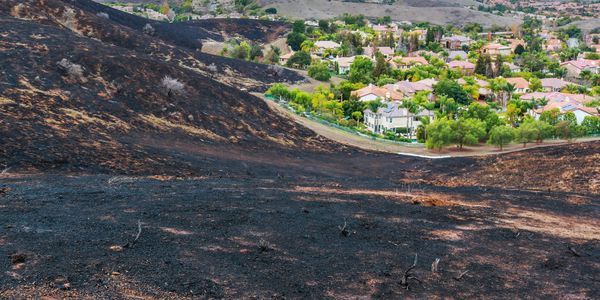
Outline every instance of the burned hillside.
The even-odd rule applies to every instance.
[[[475,298],[500,299],[529,297],[591,299],[600,298],[600,212],[598,187],[600,142],[576,143],[484,157],[429,159],[360,150],[325,139],[301,125],[272,111],[267,104],[245,90],[262,90],[272,82],[303,80],[292,71],[265,72],[266,66],[201,53],[160,33],[144,33],[137,18],[111,13],[109,20],[97,15],[99,7],[89,1],[30,0],[22,1],[0,1],[0,272],[0,298],[221,299],[326,299]],[[212,32],[230,29],[193,22]]]
[[[210,74],[204,75],[172,62],[159,60],[155,54],[136,51],[138,46],[127,49],[86,37],[53,25],[46,25],[4,16],[0,21],[2,73],[0,73],[2,126],[1,130],[3,165],[9,168],[40,166],[85,169],[89,166],[125,170],[127,165],[138,166],[140,160],[159,166],[178,163],[170,159],[149,153],[129,140],[152,135],[168,135],[172,140],[183,139],[203,144],[240,145],[250,148],[268,145],[293,146],[300,148],[308,147],[315,138],[311,132],[289,121],[270,113],[268,107],[259,99],[237,89],[218,82]],[[176,92],[164,82],[169,77],[182,86]],[[238,63],[221,57],[225,63]],[[144,156],[153,157],[146,161]]]

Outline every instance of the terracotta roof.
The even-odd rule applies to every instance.
[[[508,49],[511,47],[495,43],[490,43],[492,44],[488,44],[482,47],[484,49]]]
[[[561,63],[560,65],[562,66],[568,64],[570,64],[579,69],[591,68],[595,68],[599,66],[600,65],[600,61],[598,60],[578,59],[579,60],[574,60]]]
[[[388,47],[365,47],[364,50],[364,55],[371,56],[373,56],[377,51],[384,55],[385,55],[389,56],[394,55],[395,51],[392,48]]]
[[[400,58],[394,58],[393,61],[396,62],[401,65],[409,65],[416,64],[427,65],[429,64],[427,60],[423,57],[402,57]]]
[[[337,62],[339,66],[344,67],[349,67],[354,61],[356,57],[354,56],[350,57],[340,57],[336,58],[336,62]]]
[[[388,89],[384,87],[380,87],[371,84],[363,88],[352,92],[351,91],[351,95],[360,98],[372,94],[383,99],[389,98],[394,101],[401,100],[404,95],[394,90]]]
[[[464,36],[459,35],[456,35],[448,37],[444,37],[440,40],[445,41],[452,41],[464,43],[467,43],[472,41],[471,38]]]
[[[431,86],[424,82],[415,82],[403,81],[399,81],[399,82],[392,84],[385,85],[384,87],[388,89],[388,90],[392,90],[400,92],[405,95],[413,94],[419,91],[431,91],[433,90]]]
[[[540,80],[543,87],[550,87],[556,89],[560,89],[572,83],[562,80],[564,79],[556,78],[545,78]]]
[[[341,47],[339,46],[341,45],[337,43],[332,41],[317,41],[316,43],[315,41],[315,46],[319,48],[332,49]]]
[[[572,94],[557,92],[533,92],[535,93],[530,93],[522,95],[520,99],[524,100],[545,99],[551,102],[575,101],[581,104],[587,103],[597,99],[597,98],[585,95],[586,94]]]
[[[448,63],[448,67],[451,68],[472,69],[474,69],[476,65],[467,61],[452,61]]]
[[[506,81],[511,84],[515,86],[515,88],[520,89],[525,89],[529,88],[529,82],[525,79],[521,77],[515,77],[511,78],[506,78]]]

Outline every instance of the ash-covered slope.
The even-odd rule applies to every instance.
[[[294,151],[307,148],[318,149],[326,148],[331,144],[316,139],[312,132],[276,115],[259,99],[245,92],[241,88],[263,89],[269,82],[299,78],[295,73],[266,74],[265,66],[202,54],[164,41],[157,37],[148,36],[114,22],[95,15],[94,11],[81,10],[70,4],[87,2],[50,1],[3,1],[0,5],[0,57],[2,64],[0,83],[0,167],[13,169],[52,170],[114,171],[132,173],[160,173],[201,174],[207,163],[201,160],[194,164],[175,153],[156,146],[181,141],[196,148],[209,147],[225,149],[237,148],[249,151],[260,148]],[[209,63],[216,67],[216,72],[207,71]]]
[[[148,20],[121,12],[88,0],[71,1],[67,0],[30,0],[26,1],[14,0],[0,1],[0,12],[12,17],[31,22],[59,27],[63,30],[71,31],[77,35],[101,41],[108,44],[150,55],[157,59],[184,67],[235,87],[251,90],[263,90],[266,84],[276,82],[293,82],[305,79],[295,72],[285,69],[273,69],[264,65],[206,54],[199,51],[203,39],[223,39],[226,33],[238,30],[257,40],[272,40],[271,34],[277,36],[284,30],[281,24],[275,25],[261,21],[246,21],[236,20],[210,21],[194,23],[167,24]],[[147,23],[152,29],[143,30]],[[220,26],[221,22],[233,24]],[[266,34],[268,28],[275,30]],[[241,22],[246,22],[249,24],[238,24]]]

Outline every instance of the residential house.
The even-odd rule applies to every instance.
[[[572,83],[569,82],[559,78],[542,78],[541,81],[542,87],[544,92],[558,92],[562,90],[563,88]]]
[[[512,63],[506,62],[504,62],[503,65],[507,67],[510,71],[512,73],[517,73],[522,71],[521,67],[516,65]]]
[[[352,56],[353,57],[339,57],[335,59],[336,62],[338,66],[338,73],[339,75],[343,75],[347,74],[350,70],[350,68],[356,57]]]
[[[579,40],[576,38],[569,38],[566,42],[568,48],[578,48],[579,46]]]
[[[397,68],[402,70],[406,70],[409,69],[414,66],[419,65],[429,65],[428,61],[423,57],[394,57],[390,63]]]
[[[570,100],[568,98],[562,101],[549,101],[545,106],[535,109],[530,110],[529,113],[531,115],[536,119],[538,119],[544,111],[548,111],[554,109],[558,109],[561,113],[572,112],[575,116],[577,123],[580,125],[587,116],[600,116],[600,114],[596,108],[591,107],[587,107],[576,101]]]
[[[433,112],[428,110],[420,110],[417,114],[413,114],[405,108],[401,107],[401,103],[397,103],[389,102],[386,106],[378,108],[376,112],[374,112],[369,109],[364,110],[364,122],[368,129],[372,132],[380,134],[389,131],[397,132],[400,129],[405,129],[411,133],[415,132],[417,127],[421,124],[420,119],[423,117],[428,117],[433,118]]]
[[[397,24],[393,23],[391,24],[382,24],[372,25],[371,27],[375,32],[377,34],[380,36],[386,35],[387,34],[392,33],[392,34],[394,38],[398,38],[400,37],[403,30],[399,28]]]
[[[585,44],[590,47],[600,45],[600,33],[594,33],[592,34],[587,34],[585,37]]]
[[[446,49],[453,50],[460,50],[464,48],[462,47],[467,47],[472,43],[472,39],[468,37],[457,35],[447,37],[443,37],[440,41],[441,46]]]
[[[462,74],[466,75],[470,75],[474,74],[475,66],[476,65],[468,61],[464,61],[456,60],[448,63],[448,68],[451,69],[458,70],[463,73]]]
[[[409,97],[413,96],[418,92],[422,91],[426,91],[433,92],[433,85],[438,82],[432,79],[430,80],[425,80],[414,82],[404,81],[400,81],[393,84],[389,84],[384,86],[386,89],[394,91]]]
[[[466,60],[468,59],[468,55],[465,51],[459,50],[455,51],[448,51],[448,56],[446,60],[448,62],[452,61],[453,60]]]
[[[584,94],[571,94],[559,92],[534,92],[532,93],[525,94],[520,97],[521,100],[528,101],[544,99],[550,102],[565,102],[574,101],[580,104],[584,105],[598,99]]]
[[[318,27],[319,25],[318,21],[314,20],[307,20],[303,23],[307,26],[312,27]]]
[[[515,38],[513,39],[508,39],[506,40],[510,43],[510,47],[512,51],[513,53],[519,45],[525,47],[526,43],[523,39],[519,39]]]
[[[408,33],[411,34],[416,34],[418,37],[419,42],[425,42],[427,33],[427,30],[425,29],[416,29]]]
[[[418,51],[414,51],[407,53],[406,57],[426,57],[424,56],[438,57],[439,59],[440,55],[437,53],[432,51],[420,50],[416,50]]]
[[[291,51],[286,54],[284,54],[280,55],[279,59],[279,63],[282,65],[286,65],[289,59],[293,56],[295,52],[293,51]]]
[[[512,49],[510,47],[495,43],[491,43],[486,45],[481,48],[481,53],[483,54],[487,54],[491,56],[495,56],[502,55],[502,56],[509,55],[512,53]]]
[[[561,50],[562,48],[562,42],[560,39],[554,38],[552,38],[548,40],[544,46],[544,50],[548,52],[556,52]]]
[[[595,49],[597,53],[600,53],[600,33],[596,33],[594,34],[587,34],[585,37],[585,44],[589,47]]]
[[[316,41],[315,44],[316,51],[313,53],[320,56],[322,56],[326,50],[333,50],[338,49],[341,45],[335,42],[331,41]]]
[[[560,64],[560,66],[566,68],[567,72],[567,76],[573,78],[579,78],[582,71],[589,70],[592,74],[596,74],[600,73],[600,60],[577,59],[578,60],[573,60],[564,62]]]
[[[508,83],[513,85],[515,89],[515,92],[519,94],[527,93],[530,91],[529,88],[529,82],[525,79],[521,77],[515,77],[511,78],[505,78]]]
[[[367,56],[368,57],[373,58],[377,52],[381,53],[386,59],[388,59],[394,56],[395,52],[393,48],[387,47],[372,47],[371,46],[363,48],[363,55]]]
[[[393,90],[390,90],[384,87],[379,87],[370,83],[369,85],[361,89],[351,92],[351,96],[355,96],[361,101],[365,102],[377,100],[378,99],[384,101],[399,101],[403,99],[403,94]]]

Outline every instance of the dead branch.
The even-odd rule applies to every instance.
[[[138,231],[133,241],[129,242],[122,247],[125,248],[129,248],[133,247],[139,238],[141,234],[142,230],[142,225],[140,220],[138,220]]]
[[[416,252],[415,257],[413,264],[404,272],[404,274],[401,279],[401,285],[405,287],[407,291],[408,289],[409,291],[409,280],[412,279],[417,280],[415,281],[421,282],[418,278],[413,275],[411,271],[417,266],[418,259],[418,255]]]
[[[340,229],[340,234],[346,237],[350,236],[352,232],[349,229],[345,220],[343,226],[338,226],[339,231]]]
[[[458,281],[459,281],[468,273],[468,269],[467,271],[465,271],[459,274],[459,275],[453,278]]]
[[[438,265],[440,261],[440,258],[436,258],[432,264],[431,267],[431,272],[433,273],[437,273],[438,271]]]
[[[571,246],[569,246],[567,247],[570,252],[575,256],[577,257],[581,257],[582,255],[578,252]]]

